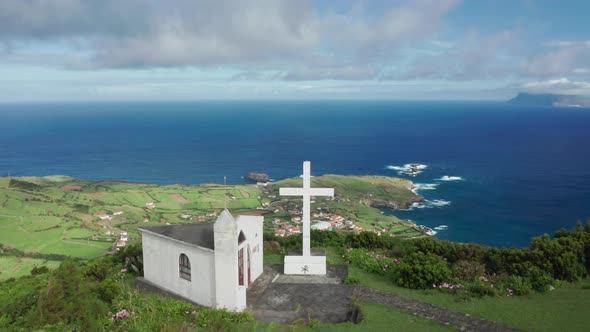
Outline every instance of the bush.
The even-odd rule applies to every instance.
[[[399,260],[390,258],[384,255],[368,251],[367,249],[346,249],[344,257],[348,262],[357,266],[365,271],[382,275],[390,275],[396,271]]]
[[[493,285],[492,284],[481,281],[477,281],[467,284],[466,288],[467,292],[471,295],[480,297],[487,296],[495,296],[497,292]]]
[[[505,279],[503,283],[509,294],[510,295],[516,295],[520,296],[529,294],[532,290],[532,286],[529,280],[525,278],[518,276],[513,275]]]
[[[95,261],[91,263],[85,268],[84,273],[85,276],[100,281],[105,280],[109,275],[113,273],[114,269],[113,265],[109,258],[104,258]]]
[[[433,284],[439,284],[449,279],[451,275],[451,271],[445,261],[436,255],[423,253],[424,252],[415,252],[404,259],[402,264],[398,267],[399,277],[398,283],[404,287],[416,289],[422,289],[431,288]]]
[[[479,280],[480,277],[486,275],[486,270],[484,265],[476,261],[462,260],[456,262],[453,266],[452,271],[453,269],[453,275],[457,278],[465,282],[469,282]]]
[[[264,241],[263,245],[264,251],[265,254],[270,253],[276,253],[280,252],[281,248],[280,244],[276,241]]]
[[[31,275],[36,275],[43,274],[49,272],[49,268],[48,270],[47,266],[41,266],[39,267],[35,266],[31,271]]]

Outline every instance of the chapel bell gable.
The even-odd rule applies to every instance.
[[[227,209],[224,209],[219,216],[215,223],[214,228],[214,233],[229,233],[237,235],[238,231],[238,226],[236,221]]]

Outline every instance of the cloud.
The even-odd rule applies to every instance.
[[[550,93],[571,95],[575,95],[590,96],[590,82],[578,81],[571,81],[567,78],[560,78],[556,79],[541,81],[531,82],[527,83],[522,86],[522,90],[527,92],[536,93]]]
[[[549,49],[540,54],[535,55],[522,65],[522,72],[528,75],[542,77],[583,73],[584,68],[580,68],[580,64],[584,64],[590,56],[590,40],[567,41],[565,40],[553,40],[544,43],[544,46]]]
[[[515,33],[507,30],[482,36],[478,31],[467,31],[460,40],[453,43],[439,41],[434,44],[443,51],[430,52],[417,57],[406,70],[391,71],[383,76],[382,79],[395,79],[404,80],[427,79],[466,80],[509,77],[514,74],[514,63],[515,53],[514,48],[519,38]]]
[[[579,50],[575,49],[570,49],[568,48],[542,54],[535,57],[523,65],[523,70],[525,74],[536,76],[545,76],[560,75],[569,73],[575,69],[577,59],[579,55]]]
[[[376,78],[378,71],[366,65],[349,65],[347,66],[336,66],[310,67],[302,68],[290,71],[283,77],[284,80],[291,81],[329,80],[371,80]]]
[[[164,2],[133,0],[109,0],[93,1],[71,0],[5,0],[0,3],[0,39],[6,43],[41,42],[66,42],[87,52],[93,65],[100,67],[117,68],[204,66],[268,61],[280,57],[287,57],[314,46],[318,39],[314,13],[307,1],[269,0],[243,1],[235,0],[172,0]]]
[[[374,68],[369,68],[366,63],[382,64],[403,45],[416,42],[436,34],[446,14],[459,4],[459,0],[420,0],[387,3],[383,11],[375,13],[364,7],[365,1],[358,0],[343,11],[336,11],[337,4],[323,4],[327,11],[320,13],[311,1],[271,0],[168,0],[164,2],[152,0],[107,0],[95,1],[73,0],[2,0],[0,4],[0,42],[15,55],[24,49],[28,52],[38,47],[57,47],[69,61],[64,61],[63,66],[72,69],[188,67],[234,66],[251,72],[251,68],[282,71],[287,80],[312,79],[363,79],[377,76]]]
[[[387,8],[377,15],[365,12],[365,8],[361,5],[354,7],[349,11],[339,14],[331,13],[322,18],[320,25],[324,44],[329,46],[332,51],[337,50],[351,51],[356,55],[362,57],[374,57],[390,54],[402,45],[407,43],[418,42],[429,36],[438,32],[445,16],[461,2],[457,0],[416,0],[404,2],[397,6]]]

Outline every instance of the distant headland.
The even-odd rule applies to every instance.
[[[507,101],[508,103],[516,105],[527,106],[535,106],[558,107],[590,108],[590,97],[572,95],[550,94],[534,94],[521,92],[515,97]]]

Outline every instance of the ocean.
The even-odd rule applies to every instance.
[[[447,225],[447,230],[438,230],[437,238],[496,246],[521,247],[528,245],[531,237],[575,226],[576,221],[590,219],[590,109],[570,109],[519,107],[497,102],[314,101],[204,101],[200,102],[153,102],[0,104],[0,175],[25,176],[66,175],[89,180],[116,180],[168,184],[222,183],[225,175],[229,183],[244,183],[242,176],[251,171],[268,173],[275,180],[299,176],[303,160],[312,160],[312,174],[365,174],[407,177],[419,185],[417,192],[426,198],[427,203],[407,211],[386,212],[431,227]],[[423,165],[415,176],[404,173],[404,165],[411,163]]]

